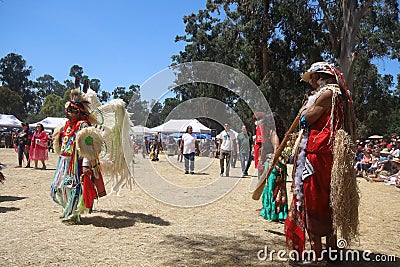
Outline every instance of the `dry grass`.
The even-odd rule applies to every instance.
[[[282,262],[259,261],[256,254],[266,246],[271,250],[285,249],[285,239],[282,224],[269,222],[258,216],[255,210],[260,207],[260,202],[253,201],[248,191],[250,179],[241,179],[235,188],[228,194],[217,202],[197,208],[180,208],[167,205],[157,201],[146,194],[136,185],[132,191],[123,189],[120,196],[113,195],[102,198],[95,205],[95,211],[91,214],[84,215],[79,226],[60,220],[61,208],[50,199],[49,192],[57,157],[51,153],[47,171],[15,167],[18,155],[11,149],[0,149],[0,161],[9,167],[3,170],[7,180],[0,187],[0,220],[1,224],[0,251],[0,266],[209,266],[283,266]],[[377,254],[386,254],[400,256],[399,189],[378,183],[369,183],[364,180],[358,180],[361,192],[360,219],[360,242],[353,248],[360,250],[370,250]],[[171,166],[164,156],[157,165],[157,171],[167,174],[169,180],[184,185],[201,185],[209,183],[218,177],[218,164],[215,160],[208,169],[202,171],[203,175],[184,175],[181,170]],[[239,167],[231,170],[231,175],[240,175]],[[359,266],[374,266],[363,261]]]

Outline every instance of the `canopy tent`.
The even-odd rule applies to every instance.
[[[153,131],[149,128],[141,125],[136,125],[138,126],[134,126],[133,125],[132,130],[135,135],[142,136],[156,133],[158,133]]]
[[[201,123],[196,119],[186,120],[176,120],[172,119],[163,124],[153,128],[150,129],[155,132],[168,133],[172,133],[185,132],[187,127],[188,126],[192,126],[193,130],[193,132],[198,133],[211,133],[211,129],[207,127]]]
[[[199,139],[211,139],[211,135],[210,134],[194,133],[196,134],[196,138]],[[184,133],[175,133],[167,135],[170,137],[177,138],[181,138],[183,134]]]
[[[384,137],[380,135],[373,135],[368,137],[370,139],[381,139]]]
[[[22,121],[21,121],[14,116],[15,115],[10,115],[0,114],[0,126],[3,127],[9,127],[16,128],[21,127],[21,125]]]
[[[50,117],[48,117],[38,122],[30,124],[30,127],[35,127],[38,123],[42,124],[45,129],[49,129],[52,130],[56,128],[64,125],[67,120],[66,118]]]
[[[164,140],[168,139],[169,136],[165,134],[158,134],[158,140],[164,141]],[[155,134],[150,134],[152,135],[148,135],[144,136],[147,140],[154,140],[155,138]]]

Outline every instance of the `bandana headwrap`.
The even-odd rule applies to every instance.
[[[311,65],[311,66],[307,71],[307,72],[302,75],[301,78],[304,81],[309,82],[312,74],[315,73],[325,73],[334,76],[342,92],[346,97],[348,101],[352,104],[353,102],[349,91],[344,80],[343,75],[334,65],[328,62],[316,62]]]

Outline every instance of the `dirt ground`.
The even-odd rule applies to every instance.
[[[266,248],[268,252],[286,249],[283,224],[265,221],[255,210],[261,206],[260,201],[253,201],[249,192],[250,178],[240,179],[239,161],[231,171],[232,179],[237,179],[238,183],[233,190],[215,202],[195,208],[183,208],[165,204],[148,195],[136,184],[132,190],[122,189],[120,196],[113,194],[100,199],[96,202],[94,212],[83,216],[81,224],[74,224],[60,219],[61,208],[50,199],[50,186],[55,168],[57,156],[51,152],[47,170],[14,168],[17,164],[17,155],[14,150],[1,148],[0,153],[0,162],[8,166],[3,172],[7,179],[0,187],[0,219],[1,225],[0,248],[0,266],[276,266],[289,265],[284,261],[279,261],[274,253],[272,261],[263,254]],[[380,183],[371,183],[360,177],[359,186],[361,192],[360,219],[360,240],[350,248],[360,252],[371,251],[370,258],[376,261],[347,262],[341,266],[376,266],[378,260],[394,254],[394,263],[381,263],[377,266],[399,266],[400,262],[400,189]],[[165,175],[165,179],[180,186],[200,186],[211,182],[219,178],[218,161],[210,159],[197,159],[200,166],[201,160],[206,160],[206,166],[196,175],[184,175],[175,159],[160,155],[160,161],[153,164],[159,173]],[[136,175],[142,175],[140,162],[150,160],[137,158]]]

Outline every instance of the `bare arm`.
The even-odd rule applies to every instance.
[[[271,130],[270,135],[270,140],[272,145],[274,149],[274,153],[276,152],[277,148],[278,148],[280,143],[279,142],[279,137],[278,137],[276,132],[275,130]]]
[[[180,151],[182,151],[184,142],[182,138],[180,144],[179,150],[180,148]]]
[[[306,121],[311,125],[317,121],[323,114],[329,112],[331,108],[332,104],[332,95],[333,95],[331,90],[328,90],[323,93],[322,93],[320,97],[316,99],[315,103],[309,108],[302,113],[304,115],[305,113],[306,117]]]

